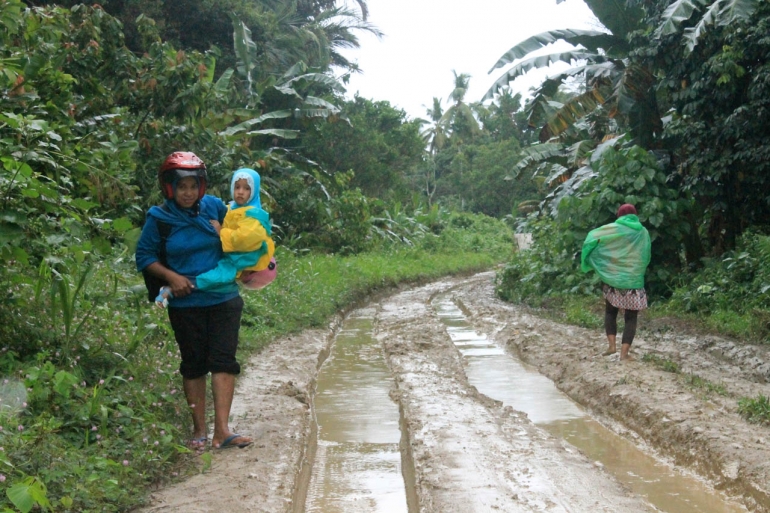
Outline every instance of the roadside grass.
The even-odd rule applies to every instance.
[[[604,302],[595,296],[555,294],[543,298],[538,302],[533,302],[527,306],[539,309],[541,314],[550,319],[592,329],[603,329],[604,315]]]
[[[650,319],[669,317],[675,318],[680,322],[686,323],[698,327],[700,331],[728,336],[746,340],[755,340],[762,343],[767,343],[770,332],[770,311],[761,309],[755,309],[750,312],[744,313],[732,310],[720,309],[695,313],[682,310],[678,304],[664,301],[659,301],[649,308],[646,315]]]
[[[598,301],[594,298],[583,296],[573,296],[568,298],[564,307],[566,322],[590,329],[601,329],[604,325],[604,315],[603,308],[597,308]]]
[[[770,423],[770,398],[760,394],[756,398],[744,397],[738,400],[738,412],[748,421],[754,423],[766,424]]]
[[[148,304],[145,289],[125,252],[91,266],[74,267],[73,278],[43,268],[35,277],[7,271],[4,286],[9,295],[0,298],[0,485],[0,511],[49,510],[67,512],[95,511],[108,512],[129,511],[142,503],[149,487],[205,470],[210,466],[210,454],[196,455],[185,447],[190,421],[178,371],[178,351],[165,313]],[[278,250],[278,277],[262,291],[246,291],[239,360],[243,361],[277,337],[311,327],[325,326],[336,311],[349,307],[374,292],[405,284],[414,284],[448,275],[489,269],[512,254],[512,238],[502,223],[476,223],[473,215],[460,218],[466,226],[450,227],[440,235],[426,237],[425,243],[347,257],[311,254],[299,257],[287,251]]]
[[[724,384],[717,384],[709,381],[695,374],[689,373],[682,376],[685,384],[695,389],[704,391],[707,393],[715,393],[722,396],[728,396],[729,394]]]
[[[642,356],[642,362],[650,363],[657,368],[667,372],[678,374],[680,371],[678,364],[670,359],[664,358],[658,355],[650,353],[647,353]]]

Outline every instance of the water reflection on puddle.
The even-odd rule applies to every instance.
[[[337,336],[330,356],[320,370],[314,402],[318,428],[318,442],[305,511],[310,512],[376,512],[389,513],[408,512],[406,494],[401,469],[399,414],[397,406],[389,397],[392,379],[381,354],[380,347],[372,338],[372,326],[373,310],[361,310],[346,319],[342,329]]]
[[[445,325],[451,338],[466,360],[468,379],[481,393],[527,414],[532,421],[556,436],[564,439],[582,451],[589,459],[601,462],[608,471],[638,494],[663,511],[671,513],[730,513],[747,511],[742,506],[729,502],[696,479],[685,476],[641,451],[632,443],[617,435],[589,417],[581,408],[556,388],[552,381],[505,352],[501,347],[488,340],[486,334],[475,332],[458,306],[446,296],[440,296],[432,304]]]

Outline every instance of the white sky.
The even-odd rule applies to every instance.
[[[465,98],[467,102],[478,101],[508,67],[487,74],[497,60],[512,47],[532,35],[556,29],[597,29],[600,25],[582,0],[567,0],[557,6],[556,0],[368,0],[369,20],[385,34],[381,40],[367,33],[358,33],[361,49],[343,52],[347,58],[359,64],[364,73],[353,75],[347,88],[349,98],[358,92],[360,96],[378,101],[387,100],[394,106],[405,110],[409,118],[426,117],[424,106],[431,106],[433,96],[440,97],[445,108],[454,85],[452,70],[471,75],[470,86]],[[543,78],[567,67],[563,65],[538,72],[533,71],[511,83],[512,89],[526,97],[530,88],[538,85]],[[566,49],[569,45],[549,47],[546,53]]]

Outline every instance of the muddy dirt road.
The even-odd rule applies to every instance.
[[[633,345],[637,362],[618,362],[617,355],[601,357],[605,342],[601,332],[562,325],[494,298],[492,272],[469,277],[449,279],[375,299],[364,308],[374,349],[366,358],[381,358],[386,393],[374,391],[358,379],[365,398],[355,409],[368,413],[376,405],[394,409],[396,439],[367,454],[381,454],[401,474],[404,485],[400,508],[385,506],[360,492],[320,505],[311,501],[321,488],[312,465],[329,464],[326,454],[341,443],[320,440],[316,395],[320,371],[341,356],[329,356],[344,320],[340,317],[326,330],[311,331],[277,341],[246,364],[235,395],[232,426],[239,432],[256,437],[254,446],[213,452],[212,466],[203,473],[154,492],[145,511],[226,512],[379,511],[463,512],[502,511],[642,512],[665,508],[634,492],[628,483],[636,471],[611,474],[606,465],[531,420],[530,416],[484,394],[467,379],[472,366],[453,340],[434,303],[438,296],[458,307],[468,324],[505,357],[524,362],[552,380],[556,387],[590,412],[590,421],[601,424],[608,447],[612,437],[670,464],[673,471],[716,491],[709,511],[770,511],[770,428],[747,424],[736,412],[738,397],[770,395],[770,357],[765,348],[678,332],[658,320],[656,328],[643,330]],[[363,481],[382,482],[370,469],[360,473]],[[660,362],[676,362],[679,372],[662,371]],[[363,444],[355,442],[353,450],[362,451]],[[685,505],[667,511],[689,511]]]

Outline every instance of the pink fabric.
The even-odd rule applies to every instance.
[[[253,290],[261,289],[269,284],[275,279],[277,272],[277,265],[274,257],[272,258],[267,268],[259,271],[243,271],[240,277],[240,281],[245,288]]]

